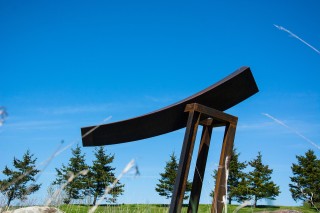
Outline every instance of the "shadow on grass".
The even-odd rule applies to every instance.
[[[170,207],[170,204],[155,204],[156,207]]]
[[[164,207],[169,208],[170,206],[170,204],[153,204],[157,207]],[[182,207],[188,207],[189,204],[183,204]]]
[[[66,205],[64,206],[78,207],[76,206],[87,207],[92,207],[95,205],[91,204],[64,204],[60,206]],[[124,206],[129,204],[101,204],[98,206],[103,207],[119,207]]]
[[[262,208],[275,209],[280,209],[280,206],[268,205],[257,205],[256,208]],[[252,205],[251,207],[253,207]]]

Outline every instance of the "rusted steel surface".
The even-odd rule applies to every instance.
[[[220,111],[224,111],[239,103],[258,92],[257,86],[249,67],[241,67],[241,68],[215,84],[196,94],[177,103],[154,112],[130,119],[103,125],[100,126],[82,139],[84,146],[94,146],[115,144],[134,141],[156,136],[174,131],[186,127],[188,117],[188,113],[184,113],[185,106],[190,103],[198,103]],[[94,125],[90,127],[85,127],[81,129],[82,136],[95,127]]]
[[[200,199],[202,188],[205,171],[206,163],[209,150],[212,131],[212,119],[210,119],[208,123],[210,124],[208,124],[203,126],[201,139],[195,168],[191,191],[188,208],[188,213],[194,213],[198,211],[198,207]]]
[[[172,195],[169,213],[174,213],[181,212],[184,195],[186,188],[187,180],[189,172],[192,155],[198,127],[200,120],[200,112],[194,110],[189,112],[187,124],[182,148],[179,162],[179,166],[175,183],[174,189]]]
[[[225,196],[227,192],[226,185],[226,169],[228,169],[232,153],[237,122],[233,123],[230,123],[230,124],[226,126],[225,131],[220,158],[217,175],[215,188],[214,193],[214,198],[212,203],[211,212],[212,213],[221,213],[223,209],[224,204],[223,200],[223,196]]]
[[[196,164],[190,198],[188,208],[188,213],[196,213],[198,210],[199,200],[203,182],[202,182],[205,171],[207,156],[209,149],[212,129],[215,123],[223,124],[226,128],[222,150],[221,152],[224,157],[229,156],[230,145],[232,151],[232,148],[235,130],[238,118],[228,114],[205,106],[197,103],[188,104],[185,108],[185,112],[188,112],[188,121],[180,157],[179,167],[172,196],[169,212],[174,213],[181,212],[184,195],[193,151],[195,139],[197,134],[198,125],[203,125],[203,130],[201,138],[199,151]],[[219,198],[223,196],[224,190],[215,191],[215,195]],[[218,178],[221,184],[225,178],[219,169],[220,173],[218,172]],[[220,206],[214,208],[219,208]],[[224,162],[220,162],[220,164]]]

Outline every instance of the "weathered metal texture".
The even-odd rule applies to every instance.
[[[103,125],[98,128],[95,126],[85,127],[81,129],[82,136],[86,135],[82,140],[84,146],[95,146],[115,144],[134,141],[156,136],[177,130],[186,126],[188,118],[188,114],[184,113],[185,105],[192,103],[198,103],[217,110],[224,111],[239,103],[258,92],[257,86],[249,67],[242,67],[227,77],[198,93],[177,103],[159,110],[139,117]],[[94,128],[97,128],[89,134],[85,134]]]
[[[218,172],[218,179],[216,183],[215,198],[217,201],[221,201],[226,192],[224,187],[224,183],[225,177],[223,167],[226,158],[230,158],[234,139],[235,127],[237,123],[237,117],[225,113],[202,105],[197,103],[189,104],[185,107],[185,112],[188,112],[188,121],[180,157],[179,167],[173,192],[169,212],[172,213],[181,212],[184,195],[193,152],[194,144],[197,133],[198,125],[202,125],[203,129],[194,175],[188,208],[188,213],[192,213],[197,212],[201,193],[206,164],[210,143],[212,128],[218,126],[226,126],[225,136],[222,148],[221,155],[224,160],[220,160],[220,164]],[[214,204],[213,202],[212,212],[221,212],[222,210],[221,205]],[[220,211],[213,211],[215,209]],[[234,129],[230,128],[232,126]]]
[[[201,138],[196,165],[193,178],[191,191],[188,208],[188,213],[193,213],[197,211],[198,209],[199,202],[202,189],[203,181],[207,159],[208,154],[209,150],[212,131],[213,126],[212,125],[213,121],[211,117],[206,120],[208,120],[206,125],[202,124],[203,126]]]
[[[214,193],[214,198],[212,204],[211,212],[214,213],[222,213],[223,208],[224,206],[224,202],[228,202],[227,201],[226,199],[223,203],[223,198],[226,194],[227,193],[227,189],[226,170],[228,169],[230,160],[231,158],[236,128],[237,123],[236,122],[234,123],[230,123],[226,126],[223,143],[221,152],[220,156],[220,160],[219,164]]]
[[[200,120],[200,112],[193,110],[189,112],[189,115],[182,148],[179,162],[179,166],[175,183],[174,190],[172,196],[170,208],[169,212],[172,213],[181,212],[182,205],[184,196],[184,193],[186,189],[186,185],[190,167],[192,152],[193,154],[194,143],[196,138],[197,130]]]

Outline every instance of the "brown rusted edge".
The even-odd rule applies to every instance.
[[[225,78],[209,87],[177,103],[154,112],[130,119],[112,123],[101,125],[97,128],[97,126],[93,126],[81,128],[81,132],[82,136],[83,146],[93,146],[108,145],[129,142],[156,136],[174,131],[186,127],[188,116],[184,111],[187,104],[194,103],[198,103],[220,111],[224,111],[239,103],[258,92],[258,88],[249,67],[242,67]],[[223,124],[216,123],[218,126]]]
[[[172,213],[181,212],[184,195],[193,151],[198,127],[199,124],[203,125],[203,129],[200,144],[193,181],[188,208],[188,213],[192,213],[197,212],[201,193],[202,185],[210,143],[212,129],[215,123],[223,124],[226,128],[224,140],[221,155],[220,164],[225,164],[226,156],[230,156],[230,145],[232,151],[234,136],[238,118],[228,114],[202,105],[197,103],[187,104],[185,108],[185,112],[188,112],[188,121],[180,157],[179,167],[173,192],[169,212]],[[223,168],[218,170],[218,174],[217,183],[215,191],[215,199],[221,200],[225,193],[221,187],[225,180],[224,170]],[[221,212],[221,205],[217,204],[213,202],[213,209],[217,209]]]

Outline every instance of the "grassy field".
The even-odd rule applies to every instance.
[[[99,206],[95,213],[167,213],[169,208],[166,206],[154,204],[123,204],[125,205],[113,206]],[[305,207],[297,207],[275,206],[260,206],[256,208],[246,207],[238,211],[240,213],[258,212],[271,211],[275,211],[283,209],[296,210],[305,213],[313,213],[317,212],[316,210],[304,208]],[[69,213],[87,213],[91,206],[77,205],[64,205],[59,208],[63,211]],[[198,212],[201,213],[205,213],[210,212],[211,205],[200,205]],[[228,212],[232,213],[236,209],[237,205],[228,205]],[[187,208],[184,207],[182,212],[187,212]]]

